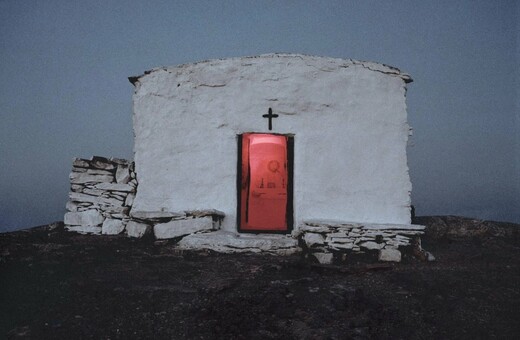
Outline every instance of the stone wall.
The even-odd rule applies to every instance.
[[[64,218],[65,227],[69,230],[82,233],[105,234],[118,234],[124,231],[130,218],[129,213],[136,192],[137,184],[133,162],[115,158],[110,159],[94,156],[90,160],[77,158],[73,159],[72,171],[69,176],[71,185],[71,189],[66,207],[67,211]]]
[[[379,261],[401,262],[401,249],[410,247],[416,256],[423,257],[427,260],[434,260],[433,255],[424,251],[421,247],[420,237],[424,232],[425,227],[421,225],[379,224],[353,223],[317,221],[305,221],[293,235],[298,238],[305,251],[311,254],[321,263],[332,263],[335,259],[338,260],[351,254],[356,254],[372,252],[377,252]]]
[[[222,212],[213,209],[177,212],[159,211],[131,211],[133,202],[137,191],[137,181],[133,162],[121,159],[94,156],[90,159],[74,158],[70,177],[71,189],[66,207],[67,211],[64,218],[65,226],[67,230],[84,233],[116,235],[124,232],[127,236],[139,238],[152,233],[156,239],[179,239],[187,235],[210,232],[219,229],[224,216]]]
[[[93,157],[89,160],[77,158],[73,160],[72,171],[70,175],[71,190],[64,220],[65,228],[73,232],[112,235],[124,233],[126,236],[139,238],[149,234],[158,240],[173,240],[179,249],[208,249],[223,253],[246,252],[263,252],[286,255],[303,251],[325,264],[343,260],[351,254],[370,253],[377,253],[379,261],[400,261],[402,248],[411,248],[415,255],[426,260],[434,260],[433,256],[421,248],[420,236],[424,233],[425,226],[405,224],[385,224],[351,223],[327,221],[305,221],[296,228],[291,235],[241,234],[220,229],[225,216],[223,212],[213,209],[172,212],[164,210],[158,211],[148,211],[136,210],[133,204],[138,185],[133,162],[114,158]]]
[[[202,210],[178,212],[154,211],[155,212],[137,211],[131,211],[131,220],[127,227],[127,235],[133,237],[140,237],[152,231],[155,238],[160,240],[163,239],[174,239],[179,240],[187,235],[196,234],[209,233],[219,229],[222,221],[225,216],[222,212],[212,209],[207,210]]]

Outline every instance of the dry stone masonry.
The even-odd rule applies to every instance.
[[[149,212],[137,211],[130,214],[132,219],[131,224],[133,228],[140,232],[128,232],[128,236],[140,237],[149,232],[153,234],[156,239],[179,239],[187,235],[211,232],[220,228],[221,222],[224,217],[223,213],[217,210],[209,209],[211,210],[202,210],[179,212]]]
[[[68,230],[81,233],[113,235],[124,234],[129,237],[140,238],[148,235],[160,240],[172,239],[180,250],[205,249],[226,253],[249,252],[264,252],[281,255],[288,255],[303,251],[309,254],[322,264],[327,264],[346,256],[368,252],[377,252],[379,261],[401,262],[401,249],[408,247],[412,248],[415,255],[426,260],[434,260],[433,256],[421,248],[420,237],[424,232],[425,227],[418,225],[348,223],[333,221],[307,221],[296,227],[291,235],[272,235],[238,234],[219,229],[225,216],[223,212],[213,209],[177,212],[161,211],[133,211],[132,204],[137,191],[138,184],[133,162],[121,159],[94,156],[90,159],[74,159],[70,176],[71,190],[66,208],[65,225]]]
[[[306,221],[294,234],[301,242],[306,251],[314,257],[321,263],[332,263],[333,259],[352,254],[376,251],[378,252],[378,261],[401,262],[401,253],[400,248],[411,247],[417,252],[425,255],[427,260],[433,260],[433,256],[426,252],[424,252],[420,246],[420,237],[424,232],[425,227],[420,225],[378,224],[373,224],[314,221]]]
[[[68,230],[83,233],[115,235],[125,232],[128,237],[140,238],[153,233],[157,239],[172,239],[181,238],[187,235],[208,232],[219,229],[224,214],[216,210],[203,210],[179,212],[174,212],[157,211],[153,212],[139,211],[131,211],[137,188],[137,181],[133,162],[121,159],[94,156],[90,160],[74,158],[70,177],[71,189],[66,207],[67,211],[64,218],[65,225]]]
[[[69,200],[66,206],[67,212],[64,218],[65,227],[69,230],[83,233],[104,234],[119,234],[123,232],[129,221],[129,212],[136,192],[137,182],[133,163],[126,160],[114,158],[109,159],[95,156],[89,160],[77,158],[73,159],[72,171],[70,175],[71,190],[69,194]]]

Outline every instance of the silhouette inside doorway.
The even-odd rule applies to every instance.
[[[248,133],[240,136],[239,170],[239,231],[287,232],[292,226],[292,137],[281,135]]]

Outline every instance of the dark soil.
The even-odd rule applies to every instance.
[[[0,235],[0,338],[65,339],[214,339],[367,339],[459,339],[520,338],[520,225],[481,221],[452,217],[420,217],[416,222],[431,226],[422,246],[436,256],[436,262],[422,262],[409,256],[398,264],[371,264],[358,257],[339,266],[322,266],[300,256],[280,257],[267,255],[199,253],[174,251],[172,243],[103,236],[84,236],[66,232],[59,226],[46,226]]]

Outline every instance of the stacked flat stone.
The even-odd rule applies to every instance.
[[[71,189],[66,207],[67,211],[64,218],[65,227],[69,230],[81,233],[106,234],[118,234],[123,232],[130,218],[129,214],[136,192],[137,182],[133,163],[126,160],[114,158],[109,159],[102,157],[95,156],[90,159],[74,158],[70,177]]]
[[[221,222],[225,215],[223,212],[213,209],[201,210],[178,212],[156,211],[151,212],[139,211],[132,211],[131,216],[132,220],[127,224],[127,235],[133,237],[141,237],[149,233],[153,230],[154,237],[157,239],[179,239],[188,235],[212,232],[220,228]]]
[[[330,263],[333,261],[334,253],[358,253],[368,251],[379,251],[379,261],[387,261],[400,262],[401,258],[401,253],[399,248],[413,245],[413,239],[423,234],[425,227],[420,225],[376,224],[330,222],[308,221],[299,227],[297,236],[306,246],[307,251],[311,253],[320,263]]]

